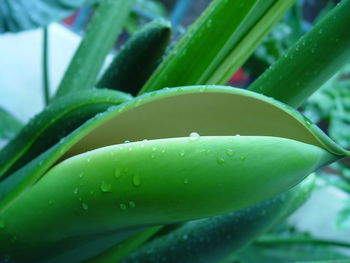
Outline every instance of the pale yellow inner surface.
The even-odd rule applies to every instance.
[[[190,132],[196,132],[203,136],[230,136],[237,135],[272,136],[292,139],[322,147],[318,141],[303,124],[279,108],[268,103],[244,95],[223,93],[212,93],[181,94],[152,101],[122,113],[97,128],[78,142],[63,158],[105,146],[122,143],[126,141],[135,141],[189,136]]]

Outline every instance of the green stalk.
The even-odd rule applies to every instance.
[[[103,0],[97,9],[87,29],[84,37],[67,70],[60,84],[56,94],[56,98],[60,97],[70,92],[85,89],[91,89],[95,84],[96,80],[104,61],[105,57],[114,44],[122,28],[132,6],[133,0]]]
[[[215,84],[224,83],[228,80],[230,76],[246,59],[259,43],[275,22],[277,22],[288,8],[294,3],[294,0],[277,1],[247,0],[228,1],[220,0],[216,0],[210,5],[169,54],[144,86],[140,93],[148,92],[166,87],[171,87],[185,85],[206,84],[211,83]]]
[[[340,69],[343,64],[350,60],[350,39],[349,28],[350,6],[350,0],[343,0],[319,23],[308,33],[303,37],[290,49],[286,55],[281,58],[268,70],[249,87],[250,90],[272,97],[294,107],[298,107],[315,91],[334,74]]]
[[[49,83],[49,75],[48,56],[48,27],[44,27],[43,30],[43,39],[42,58],[42,64],[43,84],[43,96],[45,105],[47,105],[49,102],[49,92],[50,88]]]

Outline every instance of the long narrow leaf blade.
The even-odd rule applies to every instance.
[[[343,66],[347,62],[350,60],[350,39],[349,28],[350,6],[350,0],[344,0],[333,9],[326,17],[292,47],[285,56],[280,59],[248,88],[251,90],[272,97],[294,107],[298,107],[316,90]]]
[[[142,89],[140,93],[156,90],[165,87],[171,87],[184,85],[207,84],[221,84],[228,80],[231,74],[240,66],[253,50],[268,30],[283,14],[291,5],[295,1],[291,0],[282,1],[262,0],[241,0],[233,1],[215,0],[212,3],[173,49]],[[225,67],[224,71],[221,67]]]
[[[104,0],[97,9],[88,27],[84,37],[67,70],[57,90],[56,97],[60,97],[70,92],[85,89],[90,89],[94,86],[104,60],[108,52],[113,46],[130,11],[133,0]]]

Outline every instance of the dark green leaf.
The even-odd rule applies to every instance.
[[[93,0],[19,0],[2,0],[0,3],[0,32],[16,32],[45,26],[54,21],[57,21],[64,18],[72,13],[77,8],[85,4],[93,2]]]
[[[120,50],[106,71],[96,85],[97,88],[104,88],[115,89],[136,95],[147,80],[159,64],[162,56],[170,39],[171,33],[170,24],[164,20],[156,20],[148,24],[129,39]]]
[[[0,151],[0,177],[5,177],[12,173],[48,149],[83,123],[97,114],[104,111],[109,107],[124,102],[132,97],[127,94],[111,90],[87,90],[64,97],[52,103],[42,112],[33,118],[21,131],[21,132]]]
[[[24,125],[13,116],[11,114],[0,107],[0,139],[4,139],[7,140],[11,139],[16,136],[16,135],[20,130],[22,127]]]
[[[294,2],[294,0],[279,1],[263,0],[238,0],[236,1],[214,0],[174,47],[142,89],[141,93],[160,89],[166,87],[173,87],[186,85],[207,84],[225,84],[234,72],[237,69],[243,64],[270,29],[278,21]]]
[[[306,244],[298,245],[284,245],[274,244],[269,246],[267,245],[252,245],[246,248],[237,254],[236,259],[233,263],[293,263],[296,261],[306,261],[323,260],[327,260],[346,259],[347,256],[335,250],[332,247],[320,245],[304,245]]]
[[[249,87],[250,90],[270,96],[294,107],[298,107],[316,90],[339,70],[350,58],[350,34],[348,34],[348,19],[350,15],[350,0],[343,0],[340,4],[333,9],[328,15],[290,49],[287,54],[280,59]]]

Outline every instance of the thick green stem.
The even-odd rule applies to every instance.
[[[251,90],[272,97],[294,107],[300,106],[306,99],[343,66],[343,64],[350,60],[350,39],[349,28],[350,6],[350,0],[344,0],[333,9],[329,14],[308,33],[303,37],[290,49],[286,55],[281,58],[248,88]]]
[[[95,84],[96,80],[104,61],[105,57],[114,44],[130,11],[133,0],[103,0],[97,9],[87,29],[84,37],[67,70],[60,84],[56,94],[56,98],[64,95],[70,92],[85,89],[91,89]]]
[[[49,101],[50,97],[49,92],[50,88],[49,81],[49,74],[48,55],[48,44],[49,46],[48,39],[48,27],[44,27],[43,30],[43,38],[42,57],[42,65],[43,85],[43,96],[45,105],[47,105]]]

